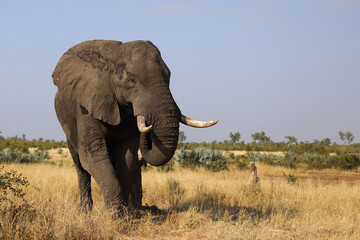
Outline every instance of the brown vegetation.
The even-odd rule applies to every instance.
[[[140,219],[113,219],[104,207],[100,190],[94,182],[93,188],[94,208],[90,214],[81,213],[78,208],[79,200],[76,173],[66,149],[62,151],[55,149],[50,152],[53,164],[6,164],[5,169],[18,171],[28,178],[30,186],[25,189],[27,204],[18,203],[14,205],[6,202],[0,203],[0,239],[176,239],[360,239],[359,199],[360,193],[360,173],[332,170],[310,171],[271,166],[257,163],[261,185],[254,188],[248,185],[249,170],[232,169],[214,173],[201,169],[193,170],[181,168],[175,164],[175,171],[160,172],[154,167],[143,172],[144,204],[154,205],[166,211],[158,216],[149,214]],[[294,176],[291,183],[283,176]]]

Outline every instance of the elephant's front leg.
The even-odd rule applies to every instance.
[[[129,202],[131,206],[137,209],[141,209],[142,207],[142,199],[143,195],[142,184],[142,175],[141,170],[142,172],[142,166],[146,165],[147,164],[145,160],[141,159],[142,160],[137,160],[136,163],[135,167],[132,172],[132,179],[131,188],[129,196]]]
[[[110,159],[105,139],[101,130],[101,129],[91,122],[87,122],[87,124],[83,124],[81,133],[87,133],[79,135],[79,141],[80,145],[79,150],[79,156],[82,167],[91,175],[99,186],[102,192],[106,206],[120,212],[122,211],[125,203],[121,186],[116,175],[114,167]]]
[[[131,209],[139,209],[142,205],[142,196],[141,173],[141,166],[138,159],[138,140],[139,142],[138,135],[134,135],[129,139],[120,143],[116,148],[116,156],[115,167],[117,175],[123,190],[123,197],[127,205]]]
[[[90,153],[82,152],[80,155],[80,159],[86,159],[86,163],[82,164],[88,173],[89,172],[99,186],[101,190],[103,195],[104,201],[107,207],[115,209],[115,211],[121,211],[125,202],[124,200],[121,186],[116,176],[115,170],[109,158],[105,156],[97,156]]]

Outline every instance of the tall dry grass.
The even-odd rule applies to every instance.
[[[305,170],[290,170],[258,164],[258,174],[261,179],[261,185],[253,187],[248,185],[249,172],[236,170],[213,173],[201,169],[194,171],[177,167],[173,172],[159,172],[154,168],[143,172],[144,204],[154,205],[167,211],[159,215],[147,215],[140,219],[113,219],[112,214],[105,210],[100,189],[93,183],[94,208],[90,214],[81,213],[78,208],[79,197],[75,170],[68,156],[55,157],[56,165],[43,164],[23,165],[7,164],[4,168],[16,170],[27,177],[32,186],[25,189],[28,206],[17,207],[5,203],[1,203],[0,230],[0,239],[360,239],[360,191],[359,180],[352,183],[316,180],[299,177],[295,183],[289,183],[282,173],[298,176],[308,176]],[[335,172],[340,175],[349,174],[345,172]]]

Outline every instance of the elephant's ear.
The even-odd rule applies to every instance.
[[[60,59],[54,71],[52,76],[54,84],[58,87],[58,91],[64,96],[75,101],[87,110],[84,113],[112,125],[118,125],[120,122],[120,112],[117,100],[111,82],[110,75],[111,63],[104,58],[100,53],[98,45],[101,45],[95,41],[85,42],[75,46],[67,51]]]

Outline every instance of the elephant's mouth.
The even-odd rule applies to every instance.
[[[210,127],[216,124],[218,121],[217,119],[210,121],[202,121],[194,120],[183,115],[181,115],[180,122],[184,124],[185,125],[198,128],[203,128]],[[141,133],[149,133],[152,129],[152,125],[146,126],[145,119],[145,117],[141,115],[138,115],[137,118],[137,124],[138,128]]]
[[[125,106],[124,107],[127,114],[132,115],[134,114],[133,105],[131,102],[127,102]]]

